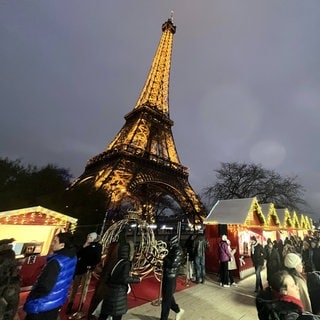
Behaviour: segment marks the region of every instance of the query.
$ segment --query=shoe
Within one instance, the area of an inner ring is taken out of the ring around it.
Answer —
[[[201,283],[204,284],[205,284],[205,280],[202,280]]]
[[[224,284],[223,287],[230,287],[230,285],[226,284]]]
[[[234,282],[230,285],[235,287],[239,286]]]
[[[182,316],[185,312],[185,310],[181,308],[180,307],[180,311],[176,314],[175,320],[179,320],[182,319]]]
[[[219,285],[222,286],[223,285],[220,281]]]

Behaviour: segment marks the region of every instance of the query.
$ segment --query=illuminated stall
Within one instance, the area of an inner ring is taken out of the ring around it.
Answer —
[[[279,229],[281,225],[278,215],[273,203],[269,203],[267,204],[262,204],[260,205],[263,213],[266,218],[266,223],[263,232],[264,239],[268,239],[269,237],[272,241],[277,240],[277,242],[280,238],[280,234]]]
[[[21,275],[22,279],[22,286],[28,286],[33,284],[35,276],[38,274],[45,262],[45,257],[49,252],[51,243],[54,236],[58,231],[68,231],[72,232],[76,229],[77,219],[71,217],[55,211],[40,206],[0,212],[0,234],[2,239],[7,238],[14,238],[13,249],[15,251],[17,259],[22,259]]]
[[[237,249],[235,256],[238,269],[238,275],[241,279],[255,272],[254,270],[250,256],[250,237],[254,235],[261,244],[264,240],[263,231],[266,224],[266,220],[256,197],[251,198],[239,199],[219,200],[213,207],[204,222],[206,226],[206,236],[210,242],[210,247],[207,253],[206,265],[207,271],[216,273],[219,271],[218,250],[218,245],[223,234],[226,234],[231,242],[232,248],[236,247]]]
[[[293,225],[291,216],[289,211],[286,207],[285,209],[277,209],[277,213],[280,220],[280,231],[279,229],[280,235],[280,239],[284,241],[287,236],[289,239],[292,234],[292,226]]]
[[[300,225],[303,230],[311,230],[313,228],[312,224],[312,220],[308,217],[302,214],[300,216]]]

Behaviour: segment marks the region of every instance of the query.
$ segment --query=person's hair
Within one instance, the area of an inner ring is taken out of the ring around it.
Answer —
[[[284,267],[284,270],[288,272],[292,277],[298,277],[304,279],[304,277],[300,274],[301,273],[297,271],[296,268],[290,268]]]
[[[286,280],[287,276],[291,276],[294,280],[295,281],[294,277],[287,271],[285,270],[281,270],[283,271],[279,271],[274,274],[273,275],[270,280],[270,287],[277,292],[281,294],[285,291],[287,291],[287,285],[285,282],[285,278]]]
[[[69,249],[73,247],[73,236],[72,234],[68,232],[63,232],[65,233],[59,233],[56,235],[59,239],[59,243],[64,243],[66,249]]]

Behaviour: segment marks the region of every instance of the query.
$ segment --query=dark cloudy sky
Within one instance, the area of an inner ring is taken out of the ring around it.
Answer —
[[[82,173],[88,159],[104,150],[125,122],[123,117],[134,107],[143,86],[161,35],[161,24],[169,18],[172,9],[177,30],[174,41],[170,85],[170,117],[175,123],[173,130],[176,145],[182,164],[190,168],[190,182],[197,193],[214,181],[214,170],[220,168],[220,163],[234,161],[259,163],[284,175],[298,175],[300,183],[307,189],[306,198],[316,216],[320,216],[320,153],[319,149],[320,129],[320,65],[319,60],[320,0],[198,0],[118,0],[114,1],[82,0],[1,0],[0,5],[0,87],[1,107],[0,130],[0,157],[6,157],[41,166],[51,163],[69,169],[75,178]]]

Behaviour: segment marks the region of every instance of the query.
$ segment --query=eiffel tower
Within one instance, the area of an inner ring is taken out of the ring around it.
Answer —
[[[120,207],[123,203],[129,203],[149,222],[153,222],[155,218],[153,214],[157,199],[162,196],[168,195],[177,202],[190,222],[194,223],[201,222],[205,215],[205,210],[198,197],[188,182],[188,169],[181,164],[176,149],[171,128],[174,124],[169,115],[169,82],[173,39],[176,29],[172,16],[162,25],[162,35],[155,54],[147,79],[134,109],[124,117],[126,121],[124,125],[106,149],[102,152],[88,161],[83,174],[73,182],[73,186],[90,182],[97,188],[101,188],[106,192],[110,206],[115,209]]]

